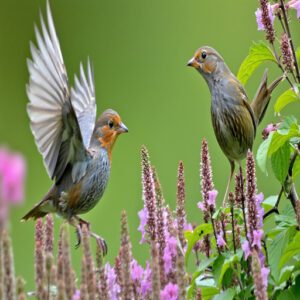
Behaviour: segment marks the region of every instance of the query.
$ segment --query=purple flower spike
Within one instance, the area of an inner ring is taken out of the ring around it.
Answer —
[[[258,30],[265,30],[265,27],[263,23],[262,16],[262,11],[259,7],[255,12],[257,24],[258,26]],[[268,4],[267,7],[268,11],[268,15],[272,25],[274,24],[275,17],[274,14],[275,7],[271,6],[271,4]]]
[[[165,287],[161,292],[160,294],[161,300],[177,300],[178,298],[178,287],[177,285],[172,283],[168,283]]]

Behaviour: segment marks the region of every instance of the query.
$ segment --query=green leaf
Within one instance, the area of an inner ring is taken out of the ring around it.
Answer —
[[[297,233],[294,237],[293,241],[287,245],[286,249],[285,249],[284,253],[279,261],[278,268],[282,268],[286,263],[296,255],[300,253],[300,232],[297,232]]]
[[[274,153],[281,147],[290,139],[293,137],[300,137],[299,128],[297,124],[292,124],[287,134],[280,134],[278,131],[273,134],[271,143],[269,146],[268,151],[268,155],[269,157]]]
[[[272,139],[274,132],[271,132],[266,140],[263,141],[260,145],[257,151],[257,157],[256,155],[257,163],[263,173],[267,174],[267,161],[269,148],[272,141]]]
[[[219,289],[215,287],[202,287],[201,289],[202,295],[202,299],[205,300],[209,300],[214,296],[219,293]]]
[[[235,289],[234,288],[230,288],[223,292],[218,295],[214,296],[213,299],[214,300],[230,300],[234,299],[234,297],[236,293]]]
[[[268,248],[268,254],[271,273],[273,275],[275,282],[277,282],[278,284],[281,269],[278,265],[278,263],[284,254],[288,243],[291,238],[295,233],[295,228],[291,227],[283,231],[279,234],[276,237],[270,244]]]
[[[287,105],[293,102],[295,102],[299,101],[300,104],[300,99],[293,89],[289,89],[279,96],[275,103],[274,108],[275,112],[278,113]]]
[[[296,51],[296,56],[299,66],[300,64],[300,47],[298,47],[298,49]]]
[[[298,155],[295,161],[292,172],[293,176],[293,180],[295,180],[295,179],[300,172],[300,156]]]
[[[265,199],[262,203],[262,207],[264,208],[264,212],[266,212],[273,208],[275,205],[278,198],[278,195],[272,195]]]
[[[189,256],[196,242],[204,237],[205,235],[210,234],[213,232],[213,229],[211,224],[201,224],[192,231],[186,231],[185,233],[185,237],[187,240],[187,248],[185,256],[185,263],[187,264]]]
[[[244,86],[253,73],[263,62],[270,61],[277,63],[272,51],[271,51],[269,47],[262,42],[257,42],[259,43],[254,42],[249,51],[249,53],[242,63],[239,69],[237,76],[237,77]]]
[[[288,266],[284,268],[283,268],[280,273],[280,277],[279,280],[278,285],[280,285],[286,281],[290,278],[294,269],[294,266]]]
[[[275,176],[279,181],[282,184],[284,184],[286,177],[287,176],[290,162],[290,146],[288,142],[287,142],[281,147],[272,155],[271,160],[272,168]]]
[[[213,266],[213,271],[214,277],[218,286],[221,287],[222,287],[222,282],[224,275],[229,268],[233,266],[234,263],[239,262],[239,258],[237,254],[233,255],[232,254],[229,258],[225,259],[225,257],[221,255],[220,254]]]
[[[288,134],[292,125],[295,124],[297,125],[297,119],[292,115],[285,117],[283,121],[280,124],[277,130],[278,133],[282,135],[284,135]]]

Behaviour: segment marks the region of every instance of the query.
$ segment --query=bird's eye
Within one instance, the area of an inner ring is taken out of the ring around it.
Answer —
[[[112,129],[114,125],[113,121],[111,120],[109,120],[108,123],[109,128]]]
[[[205,59],[207,55],[207,54],[204,50],[201,55],[202,59]]]

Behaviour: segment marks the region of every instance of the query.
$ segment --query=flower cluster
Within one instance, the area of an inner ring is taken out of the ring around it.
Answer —
[[[24,185],[26,169],[24,157],[19,154],[9,152],[6,148],[0,148],[0,226],[6,221],[10,204],[14,205],[18,204],[22,202],[24,198]]]

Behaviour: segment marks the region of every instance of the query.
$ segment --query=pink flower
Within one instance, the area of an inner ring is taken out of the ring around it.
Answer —
[[[146,299],[150,292],[151,292],[152,288],[152,281],[151,276],[152,276],[150,264],[147,260],[146,267],[144,273],[143,278],[141,282],[141,291],[143,299]]]
[[[140,219],[140,224],[138,228],[138,229],[141,233],[142,234],[142,238],[140,242],[141,244],[146,242],[145,241],[146,232],[145,227],[147,223],[148,216],[148,212],[146,207],[145,207],[137,213]]]
[[[131,264],[131,276],[133,281],[138,281],[138,282],[142,279],[144,272],[143,268],[138,264],[136,260],[133,260]]]
[[[257,24],[258,26],[258,30],[265,30],[265,28],[262,21],[262,12],[260,8],[258,8],[255,13],[256,17]],[[277,6],[275,5],[271,6],[271,4],[268,4],[269,17],[272,24],[273,26],[275,18],[274,12],[277,8]]]
[[[21,155],[13,153],[8,152],[7,150],[2,148],[0,151],[0,197],[2,201],[8,203],[17,204],[22,202],[24,198],[24,180],[26,168],[24,159]]]
[[[187,231],[193,231],[193,227],[191,223],[185,223],[184,230]]]
[[[172,283],[168,283],[162,291],[161,290],[160,297],[161,295],[161,300],[177,300],[178,298],[178,290],[179,290],[177,285]]]
[[[293,0],[289,2],[288,5],[290,7],[296,10],[297,12],[297,18],[300,18],[300,0]]]
[[[248,257],[249,257],[251,253],[249,242],[246,240],[245,240],[242,245],[242,249],[244,253],[245,257],[246,261]]]
[[[205,206],[205,203],[200,201],[200,203],[199,201],[197,205],[200,210],[204,212],[204,211],[208,211],[207,210]]]
[[[226,244],[225,240],[223,238],[223,234],[221,233],[217,235],[217,245],[220,247],[224,247]]]
[[[164,252],[163,258],[164,262],[164,267],[166,275],[167,274],[171,271],[172,267],[172,257],[169,247],[165,247]]]
[[[72,298],[72,300],[80,300],[80,290],[77,289],[74,294]]]
[[[263,231],[259,229],[258,230],[254,230],[253,233],[253,239],[252,246],[256,246],[255,245],[259,248],[257,249],[261,249],[262,245],[261,247],[261,240],[263,235]]]
[[[215,207],[216,200],[217,194],[218,196],[218,191],[216,190],[212,190],[208,192],[208,195],[209,197],[207,201],[208,205],[211,205],[209,206]]]
[[[106,263],[105,267],[105,271],[107,275],[107,282],[109,291],[109,295],[111,300],[115,300],[119,299],[118,296],[121,290],[119,285],[117,282],[117,277],[115,271],[116,270],[112,267],[111,267],[109,263]]]
[[[263,282],[265,288],[267,288],[268,284],[268,276],[270,272],[270,269],[265,267],[262,267],[261,270],[261,274]]]

